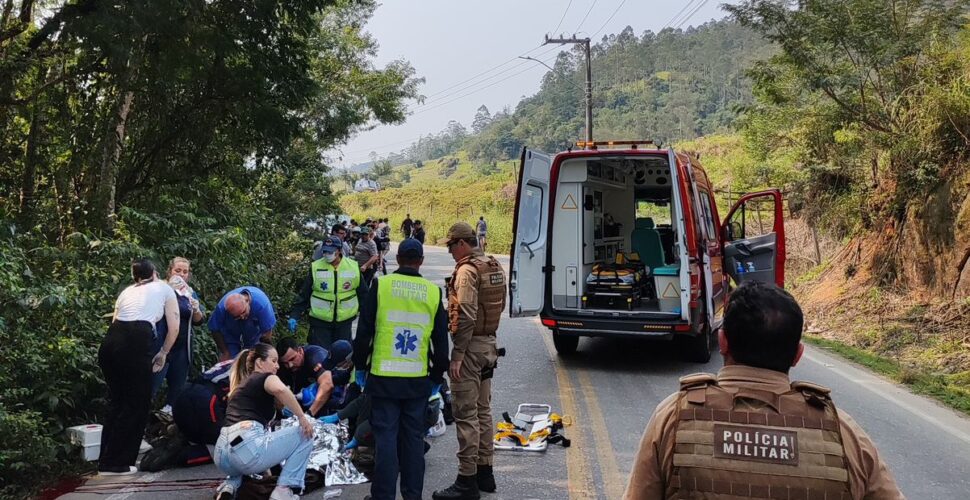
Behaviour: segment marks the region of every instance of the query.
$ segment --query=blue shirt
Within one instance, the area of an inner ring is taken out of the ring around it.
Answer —
[[[276,322],[275,311],[266,294],[258,288],[250,286],[244,286],[231,291],[222,297],[209,318],[208,325],[210,331],[221,333],[230,355],[234,357],[243,349],[251,347],[257,343],[263,333],[271,331],[274,327]],[[225,302],[227,297],[237,293],[248,294],[251,299],[249,316],[244,320],[238,320],[232,317],[225,309]]]

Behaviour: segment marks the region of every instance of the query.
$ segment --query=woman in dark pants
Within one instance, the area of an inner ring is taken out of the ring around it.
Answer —
[[[135,464],[150,408],[152,388],[153,372],[158,372],[165,365],[167,356],[178,335],[179,311],[175,293],[169,285],[157,279],[154,265],[146,259],[133,260],[131,271],[134,284],[126,288],[117,299],[112,323],[98,353],[98,362],[108,387],[108,411],[103,424],[98,472],[104,475],[132,474],[136,471]],[[154,326],[164,315],[168,322],[167,337],[161,349],[153,358]]]

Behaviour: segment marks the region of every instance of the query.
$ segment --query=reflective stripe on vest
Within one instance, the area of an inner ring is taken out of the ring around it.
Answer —
[[[361,281],[361,277],[358,265],[353,261],[347,258],[342,258],[336,269],[329,263],[320,258],[311,264],[311,270],[313,281],[312,291],[310,299],[310,316],[317,319],[328,322],[351,320],[358,314],[359,306],[357,295],[357,290]]]
[[[828,398],[794,389],[784,395],[749,389],[728,389],[719,387],[713,380],[684,390],[679,398],[672,451],[672,476],[667,479],[666,498],[705,498],[710,495],[722,498],[850,498],[847,461],[842,444],[841,429],[835,407]]]
[[[441,301],[440,290],[435,284],[423,278],[394,273],[377,279],[377,294],[378,306],[376,318],[374,343],[370,373],[380,376],[410,378],[427,376],[430,340],[436,314]]]

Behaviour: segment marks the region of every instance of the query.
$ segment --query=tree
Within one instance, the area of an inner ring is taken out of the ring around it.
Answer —
[[[492,119],[491,114],[486,106],[483,103],[477,110],[471,126],[473,133],[481,133],[490,124]]]

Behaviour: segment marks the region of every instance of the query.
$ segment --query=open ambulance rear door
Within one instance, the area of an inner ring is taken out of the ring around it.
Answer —
[[[721,228],[724,247],[725,269],[737,285],[749,280],[776,284],[780,287],[784,287],[786,252],[782,194],[777,188],[743,195],[727,214]]]
[[[522,153],[514,215],[513,230],[514,238],[510,255],[509,304],[511,317],[535,316],[544,308],[546,277],[547,236],[549,228],[550,178],[551,157],[543,153],[524,148]]]

